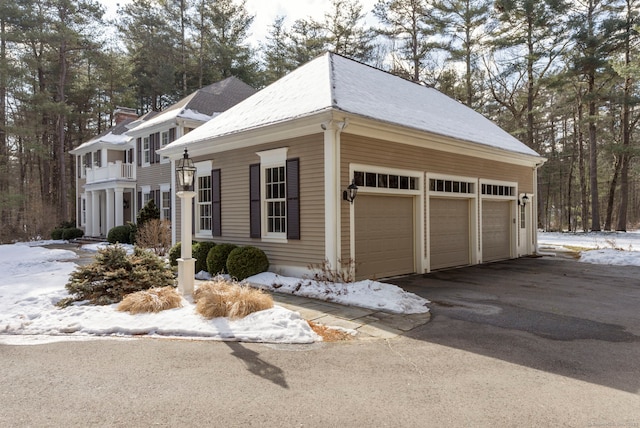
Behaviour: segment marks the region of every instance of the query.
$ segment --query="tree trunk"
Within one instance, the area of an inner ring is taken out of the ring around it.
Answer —
[[[612,219],[614,206],[615,196],[615,192],[617,185],[618,177],[620,172],[621,166],[621,158],[619,157],[615,160],[614,173],[610,185],[607,204],[607,209],[605,221],[604,226],[604,231],[610,231],[611,229]]]

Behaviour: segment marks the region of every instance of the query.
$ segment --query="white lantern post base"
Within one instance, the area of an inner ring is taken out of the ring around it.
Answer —
[[[188,296],[193,294],[194,290],[195,264],[196,259],[192,258],[185,259],[181,258],[177,258],[178,266],[178,292],[184,296]]]

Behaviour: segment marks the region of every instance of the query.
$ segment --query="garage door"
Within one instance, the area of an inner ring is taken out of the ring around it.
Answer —
[[[414,263],[414,197],[359,195],[355,202],[355,247],[356,279],[381,278],[415,272]]]
[[[428,255],[430,259],[430,270],[439,269],[470,264],[470,234],[469,199],[461,199],[431,198],[429,211],[430,237],[430,250]]]
[[[507,259],[511,257],[511,226],[510,201],[490,201],[484,200],[482,203],[482,258],[483,262]]]

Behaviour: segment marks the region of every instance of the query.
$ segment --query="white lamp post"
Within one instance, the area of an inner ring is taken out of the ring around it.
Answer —
[[[192,257],[192,200],[196,194],[193,190],[193,185],[196,169],[193,162],[189,157],[185,147],[183,158],[176,161],[176,169],[177,195],[181,200],[181,258],[178,259],[178,290],[183,295],[190,295],[194,292],[195,261]]]

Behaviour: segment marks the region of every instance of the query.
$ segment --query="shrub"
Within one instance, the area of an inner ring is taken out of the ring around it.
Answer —
[[[202,241],[204,242],[199,242],[194,245],[192,250],[193,256],[196,260],[195,265],[195,269],[196,273],[203,271],[207,271],[207,257],[210,250],[216,246],[215,242],[207,241]]]
[[[159,256],[164,256],[171,243],[171,237],[170,222],[167,220],[151,219],[146,222],[137,230],[136,237],[136,244],[141,247],[149,249]]]
[[[169,251],[169,260],[170,266],[177,266],[177,263],[178,265],[177,259],[181,257],[181,242],[178,242],[174,245],[173,245]]]
[[[108,233],[107,236],[107,241],[112,244],[120,243],[121,244],[131,244],[130,237],[131,228],[130,225],[121,225],[113,227]]]
[[[245,317],[251,313],[271,308],[273,307],[273,300],[270,295],[260,290],[223,280],[215,280],[201,284],[194,294],[194,301],[196,304],[196,311],[204,317],[209,319],[219,317],[228,317],[233,319]]]
[[[231,251],[227,259],[227,270],[230,275],[238,280],[242,280],[246,278],[266,271],[269,266],[269,262],[265,253],[258,248],[250,246],[239,247]]]
[[[126,311],[132,314],[154,312],[181,307],[182,305],[182,298],[178,292],[174,287],[153,288],[136,292],[126,295],[118,307],[118,311]]]
[[[128,255],[123,247],[119,245],[112,245],[99,250],[94,262],[88,265],[77,267],[70,277],[70,281],[64,286],[72,296],[72,300],[66,299],[65,302],[88,300],[94,304],[103,305],[117,303],[127,294],[155,287],[173,286],[175,282],[173,274],[162,259],[150,252],[140,248],[135,248],[133,254]]]
[[[221,243],[211,248],[208,254],[206,259],[207,271],[212,275],[228,273],[226,265],[228,257],[231,251],[238,247],[233,244],[225,243]]]
[[[70,228],[68,228],[62,229],[62,239],[67,240],[69,240],[79,238],[83,236],[85,232],[81,229],[74,227]]]
[[[58,228],[64,229],[75,228],[76,226],[75,222],[73,221],[64,221],[60,223],[60,227]]]
[[[148,220],[155,219],[160,219],[160,213],[153,199],[150,199],[145,205],[138,213],[136,221],[138,228],[142,227]]]
[[[129,236],[129,243],[133,245],[134,243],[135,245],[137,241],[137,237],[138,227],[135,223],[128,222],[127,225],[128,225],[130,229]]]
[[[63,229],[61,228],[56,228],[52,230],[51,235],[51,239],[54,240],[59,240],[63,239],[62,237],[63,233]]]

